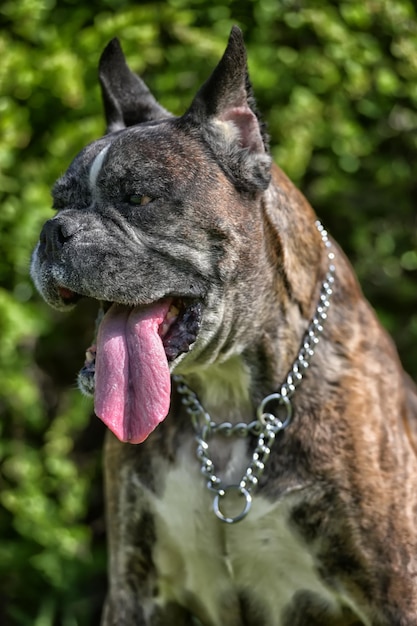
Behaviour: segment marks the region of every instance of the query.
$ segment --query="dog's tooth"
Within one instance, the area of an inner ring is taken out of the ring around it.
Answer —
[[[92,363],[95,359],[96,351],[95,346],[91,346],[93,347],[88,348],[85,355],[85,363],[88,364]]]
[[[177,318],[179,314],[179,309],[175,305],[171,305],[164,320],[160,326],[159,330],[159,334],[162,338],[166,335],[173,323]]]
[[[171,306],[168,311],[166,318],[168,320],[170,320],[178,316],[179,312],[179,310],[175,305],[171,305]]]

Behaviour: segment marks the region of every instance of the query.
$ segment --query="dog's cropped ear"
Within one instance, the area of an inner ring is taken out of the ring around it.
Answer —
[[[129,69],[117,37],[109,42],[102,54],[99,63],[99,77],[102,93],[108,132],[113,132],[143,122],[166,118],[172,116],[154,98],[142,80]]]
[[[232,178],[238,188],[247,191],[265,190],[270,182],[271,159],[268,152],[268,139],[263,124],[259,118],[248,75],[247,66],[246,51],[241,30],[235,25],[231,31],[227,47],[222,58],[210,77],[200,89],[190,107],[182,119],[198,125],[202,130],[208,143],[222,166]]]

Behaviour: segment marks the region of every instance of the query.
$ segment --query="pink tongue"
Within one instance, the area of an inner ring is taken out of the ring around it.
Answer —
[[[166,300],[153,305],[133,309],[120,305],[112,305],[100,325],[97,340],[95,395],[95,413],[121,441],[141,444],[167,415],[170,404],[170,375],[166,355],[158,329],[166,316],[171,302]]]

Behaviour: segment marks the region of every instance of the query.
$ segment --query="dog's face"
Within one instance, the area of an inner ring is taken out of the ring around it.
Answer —
[[[109,133],[83,149],[52,189],[57,215],[45,224],[32,260],[32,275],[38,289],[48,303],[61,310],[73,307],[81,296],[100,300],[102,310],[96,343],[87,353],[87,360],[79,379],[82,390],[95,394],[95,411],[122,441],[141,442],[169,412],[170,371],[205,365],[229,356],[231,352],[244,349],[248,336],[256,331],[259,314],[249,287],[258,281],[262,228],[260,213],[261,196],[270,182],[270,161],[264,136],[253,106],[247,75],[245,50],[239,29],[233,29],[224,57],[183,117],[176,118],[167,113],[153,98],[142,82],[129,71],[118,43],[113,40],[105,50],[100,63],[100,75]],[[244,269],[246,276],[246,291],[239,288],[239,276]]]

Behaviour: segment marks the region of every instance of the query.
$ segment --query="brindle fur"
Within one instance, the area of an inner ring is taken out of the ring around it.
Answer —
[[[305,378],[293,397],[294,418],[289,428],[278,437],[254,497],[253,509],[245,520],[229,528],[216,519],[210,509],[211,496],[199,474],[192,427],[174,388],[169,416],[140,447],[121,443],[108,433],[105,454],[110,586],[102,626],[354,626],[410,626],[417,623],[417,462],[417,390],[403,371],[394,346],[362,294],[347,260],[335,243],[336,282],[325,331]],[[224,57],[183,118],[173,118],[155,101],[141,81],[128,71],[119,47],[113,41],[102,57],[101,78],[109,133],[85,149],[54,188],[59,214],[45,226],[31,269],[39,289],[50,304],[64,308],[57,285],[100,299],[143,305],[172,293],[199,298],[204,304],[203,324],[194,348],[171,366],[188,380],[214,421],[253,420],[255,407],[263,397],[279,388],[299,350],[302,335],[316,309],[320,283],[327,269],[327,258],[310,205],[279,168],[270,165],[266,136],[257,115],[246,74],[246,56],[240,32],[234,28]],[[255,443],[214,440],[212,453],[219,474],[238,478],[248,463]],[[123,197],[137,189],[160,200],[158,206],[135,211],[123,204]],[[294,541],[294,573],[287,553],[275,530]],[[296,571],[303,554],[316,582],[305,589],[303,567]],[[90,173],[94,158],[109,145],[99,172]],[[195,569],[203,584],[196,590],[186,574]],[[259,583],[266,568],[266,583]]]

